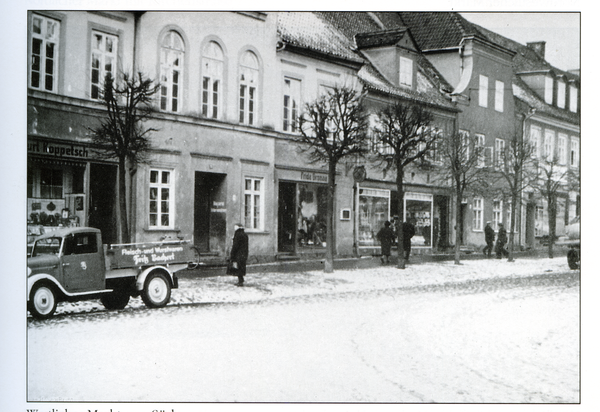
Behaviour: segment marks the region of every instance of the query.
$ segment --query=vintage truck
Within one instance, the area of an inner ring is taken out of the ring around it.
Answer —
[[[558,240],[555,244],[559,246],[565,246],[569,247],[569,251],[567,253],[567,261],[570,269],[579,269],[581,256],[580,250],[581,246],[580,233],[580,216],[576,216],[566,227],[566,237]]]
[[[147,307],[154,308],[164,307],[170,300],[171,289],[178,287],[177,271],[198,265],[200,255],[191,243],[180,239],[149,243],[140,243],[113,245],[103,245],[100,230],[87,227],[71,227],[56,230],[36,237],[27,260],[27,291],[28,309],[33,317],[43,319],[51,317],[54,313],[58,302],[99,299],[107,309],[123,309],[128,303],[131,296],[140,296]]]

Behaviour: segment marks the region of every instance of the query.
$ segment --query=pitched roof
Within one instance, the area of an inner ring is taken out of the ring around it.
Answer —
[[[401,28],[397,29],[387,30],[365,33],[357,33],[355,36],[355,43],[359,49],[373,47],[389,46],[397,44],[409,31],[405,28]]]

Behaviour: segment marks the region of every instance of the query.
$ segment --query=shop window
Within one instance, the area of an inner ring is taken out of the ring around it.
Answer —
[[[321,247],[326,245],[326,217],[327,187],[323,185],[311,184],[298,184],[298,222],[299,242],[301,246],[310,246]]]
[[[181,94],[184,64],[184,54],[185,52],[183,39],[176,31],[169,31],[164,37],[161,44],[161,52],[160,69],[161,73],[160,82],[160,106],[161,110],[173,112],[179,112],[181,109]]]
[[[283,107],[283,131],[286,132],[296,133],[298,130],[298,113],[301,103],[301,81],[293,78],[286,77],[284,80]]]
[[[484,204],[482,198],[473,198],[473,224],[472,226],[474,231],[483,231],[483,218]]]
[[[173,191],[172,172],[168,170],[157,170],[150,170],[149,193],[149,226],[152,228],[169,228],[173,227],[173,204],[172,195]]]
[[[31,46],[29,84],[31,88],[52,92],[57,92],[57,86],[58,60],[60,22],[46,17],[34,14],[32,17],[31,28]]]
[[[210,41],[204,49],[202,60],[202,116],[215,119],[219,118],[220,114],[222,88],[223,70],[224,65],[223,60],[224,58],[222,49],[215,41]]]
[[[91,58],[91,99],[98,99],[102,97],[104,80],[109,73],[114,79],[117,57],[118,37],[97,31],[92,31]]]
[[[429,194],[415,193],[405,193],[405,209],[406,221],[409,222],[415,226],[415,234],[410,243],[415,246],[431,246],[432,232],[433,196]]]
[[[47,199],[63,199],[63,171],[59,169],[41,169],[40,174],[40,197]]]
[[[257,103],[257,92],[259,77],[259,64],[258,59],[254,53],[250,51],[246,51],[242,56],[240,64],[239,91],[239,122],[245,124],[254,125],[256,120],[255,118]]]
[[[377,246],[379,243],[376,238],[376,234],[384,225],[385,221],[390,220],[390,190],[362,188],[359,191],[359,231],[358,236],[359,246]]]
[[[482,107],[487,107],[488,105],[488,77],[481,75],[479,77],[479,106]]]
[[[260,231],[264,230],[264,209],[263,205],[264,199],[264,188],[263,179],[261,178],[245,177],[244,196],[244,223],[246,228],[251,230]]]
[[[501,81],[496,81],[495,84],[495,110],[499,112],[503,112],[504,100],[504,83]]]
[[[493,228],[497,231],[499,228],[499,223],[503,223],[502,218],[502,201],[500,200],[494,200],[493,203],[492,218],[493,224]]]

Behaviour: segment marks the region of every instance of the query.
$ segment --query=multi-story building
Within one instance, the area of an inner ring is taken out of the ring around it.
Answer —
[[[90,135],[106,112],[100,97],[104,75],[141,72],[161,84],[151,119],[144,126],[154,128],[148,162],[128,170],[127,200],[132,241],[156,241],[166,236],[189,238],[205,255],[225,258],[234,224],[242,221],[250,238],[251,255],[257,259],[269,259],[288,254],[323,252],[327,165],[309,164],[293,142],[303,105],[335,86],[351,86],[366,92],[366,104],[373,114],[386,105],[398,101],[425,105],[434,115],[434,127],[448,136],[458,130],[481,136],[481,144],[498,151],[515,126],[516,112],[512,89],[521,101],[531,104],[520,92],[528,83],[517,83],[512,64],[516,50],[472,25],[473,32],[459,31],[455,14],[437,13],[420,22],[419,14],[391,13],[130,12],[32,11],[28,13],[28,214],[31,231],[71,223],[99,227],[108,243],[118,242],[117,162],[97,157]],[[341,163],[336,175],[335,234],[336,254],[371,253],[378,245],[373,236],[385,220],[392,219],[398,204],[394,175],[363,161],[367,176],[354,177],[355,160]],[[405,174],[404,215],[416,219],[418,230],[413,242],[424,252],[453,242],[454,214],[451,190],[437,185],[428,171],[410,167]],[[465,224],[463,243],[483,244],[483,221],[493,219],[500,223],[507,209],[492,199],[469,198],[462,213]],[[454,27],[435,38],[424,27],[440,23]],[[567,127],[556,130],[556,138],[566,132],[571,142],[580,135]],[[562,156],[562,139],[554,146]],[[563,103],[570,109],[572,96]],[[555,104],[563,104],[560,92]],[[450,35],[451,43],[440,39]]]

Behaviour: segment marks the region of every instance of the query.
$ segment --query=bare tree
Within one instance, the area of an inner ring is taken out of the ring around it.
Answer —
[[[489,193],[494,184],[496,179],[492,173],[485,155],[485,147],[480,146],[476,136],[472,136],[466,132],[459,131],[451,134],[440,141],[439,150],[441,165],[436,181],[448,185],[453,188],[455,197],[455,219],[456,223],[454,264],[460,264],[460,257],[461,235],[463,231],[462,211],[461,206],[463,198],[467,191],[480,194]]]
[[[368,149],[367,141],[368,119],[362,103],[363,95],[354,89],[343,86],[331,88],[326,95],[321,96],[314,101],[306,104],[304,114],[298,118],[300,135],[294,140],[299,144],[300,151],[306,154],[311,163],[325,163],[328,169],[327,211],[326,222],[326,249],[325,272],[333,272],[334,238],[333,234],[335,186],[336,174],[338,163],[345,158],[355,156],[362,156],[366,154]]]
[[[126,170],[128,170],[130,181],[137,165],[146,161],[148,152],[151,146],[149,138],[149,134],[157,129],[143,127],[145,122],[152,113],[151,103],[160,86],[144,76],[141,72],[134,76],[123,74],[121,81],[116,81],[109,73],[105,78],[102,99],[106,109],[106,117],[102,119],[99,126],[95,129],[91,129],[93,142],[98,152],[98,157],[118,160],[118,198],[120,222],[120,243],[130,243],[130,233],[128,223],[126,191]]]
[[[373,137],[377,156],[386,170],[395,168],[398,199],[398,204],[396,212],[400,220],[397,230],[398,242],[398,259],[397,268],[405,269],[405,256],[403,244],[404,232],[403,228],[405,219],[403,215],[404,193],[403,184],[405,168],[412,163],[424,159],[430,155],[437,141],[438,135],[431,126],[433,119],[433,114],[421,105],[414,103],[398,103],[386,107],[377,114],[373,132]]]

